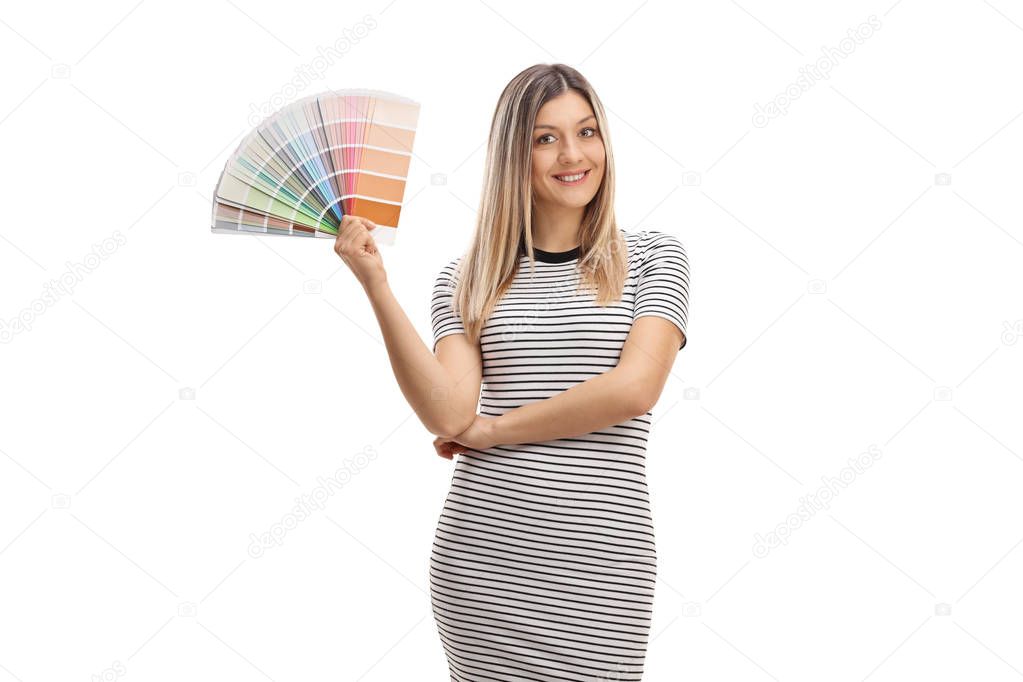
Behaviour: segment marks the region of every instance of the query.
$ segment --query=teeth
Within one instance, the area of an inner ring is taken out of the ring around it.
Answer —
[[[566,182],[572,182],[576,181],[580,179],[585,176],[585,171],[576,175],[562,176],[554,176],[559,179]]]

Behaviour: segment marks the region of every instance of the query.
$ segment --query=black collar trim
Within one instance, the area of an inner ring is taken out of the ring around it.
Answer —
[[[535,247],[533,248],[534,256],[537,261],[548,263],[562,263],[577,259],[581,252],[581,246],[578,246],[566,251],[555,252],[545,251]],[[523,256],[528,256],[523,246],[522,253]]]

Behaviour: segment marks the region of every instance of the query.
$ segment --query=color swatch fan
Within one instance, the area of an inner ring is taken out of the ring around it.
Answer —
[[[376,243],[394,244],[419,112],[418,102],[379,90],[354,89],[329,91],[304,98],[275,112],[245,137],[225,165],[216,188],[211,226],[214,233],[250,234],[255,233],[334,238],[344,215],[366,217],[378,226],[371,233]]]

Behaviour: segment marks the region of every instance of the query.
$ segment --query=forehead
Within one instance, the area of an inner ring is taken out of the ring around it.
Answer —
[[[544,124],[574,126],[581,118],[594,113],[591,106],[585,98],[574,90],[570,90],[544,103],[538,111],[536,120],[536,124]]]

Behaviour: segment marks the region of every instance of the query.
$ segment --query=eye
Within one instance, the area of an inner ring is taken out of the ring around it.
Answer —
[[[591,127],[583,128],[583,132],[588,131],[586,130],[592,131],[592,134],[585,137],[592,137],[596,135],[597,133],[596,129]]]
[[[542,140],[545,138],[549,137],[553,137],[553,135],[548,133],[543,135],[538,138],[537,137],[537,142],[541,144],[545,144]]]

